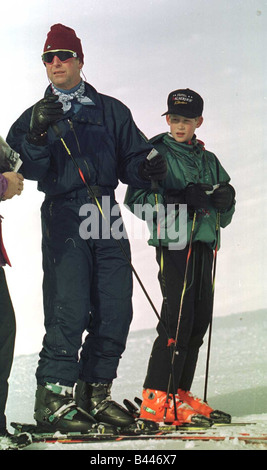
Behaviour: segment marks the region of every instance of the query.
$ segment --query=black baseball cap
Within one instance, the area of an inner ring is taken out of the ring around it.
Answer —
[[[174,91],[169,94],[167,102],[168,110],[162,116],[169,114],[175,114],[191,118],[202,116],[204,104],[203,100],[199,94],[188,88],[186,89],[179,89]]]

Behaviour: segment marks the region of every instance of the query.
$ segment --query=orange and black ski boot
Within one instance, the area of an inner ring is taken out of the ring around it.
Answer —
[[[185,391],[181,389],[178,389],[178,398],[191,407],[194,411],[203,415],[211,419],[215,423],[222,423],[226,424],[231,423],[231,416],[224,412],[219,410],[215,410],[200,398],[196,397],[189,391]]]
[[[143,399],[140,411],[140,418],[149,420],[163,424],[170,424],[178,426],[191,425],[209,427],[213,424],[213,421],[207,417],[203,416],[194,410],[187,404],[176,398],[176,414],[175,412],[173,399],[171,395],[167,401],[167,393],[163,391],[149,389],[145,389],[143,392]]]

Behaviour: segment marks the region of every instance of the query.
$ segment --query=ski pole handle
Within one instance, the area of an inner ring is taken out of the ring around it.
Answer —
[[[52,123],[54,124],[51,124],[51,126],[56,136],[56,137],[60,138],[62,137],[60,128],[59,127],[56,123]]]
[[[151,180],[151,189],[154,191],[158,191],[159,186],[158,185],[158,181],[156,180]]]

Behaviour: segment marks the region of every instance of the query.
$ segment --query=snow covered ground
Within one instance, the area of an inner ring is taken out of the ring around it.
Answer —
[[[266,342],[267,328],[267,310],[252,311],[214,319],[208,393],[209,403],[215,408],[223,410],[233,415],[233,421],[250,422],[257,423],[250,426],[243,426],[232,428],[221,428],[218,432],[229,436],[236,433],[247,432],[254,434],[261,432],[267,433],[267,346]],[[52,444],[32,445],[26,450],[90,450],[92,457],[96,451],[100,456],[105,451],[105,455],[122,455],[122,451],[130,451],[129,458],[142,450],[151,453],[160,451],[172,454],[179,450],[267,450],[262,446],[248,445],[232,440],[221,442],[209,442],[147,441],[86,444],[76,445]],[[118,373],[118,377],[114,383],[112,393],[113,398],[122,404],[124,397],[133,400],[135,396],[141,396],[142,384],[146,371],[147,362],[155,335],[154,329],[131,332],[129,338],[126,351],[121,361]],[[16,356],[10,380],[10,390],[7,408],[8,422],[17,421],[32,422],[35,388],[35,371],[38,359],[38,354]],[[203,398],[206,350],[206,342],[201,352],[192,391]]]

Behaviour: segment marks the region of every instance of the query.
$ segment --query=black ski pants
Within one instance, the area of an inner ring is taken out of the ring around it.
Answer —
[[[74,385],[78,378],[91,383],[111,383],[116,376],[120,358],[124,351],[132,317],[132,275],[131,268],[119,245],[110,234],[108,227],[104,237],[102,231],[106,226],[97,207],[88,196],[74,197],[67,195],[65,197],[45,200],[42,207],[42,220],[43,238],[42,243],[44,278],[43,286],[45,325],[46,332],[36,374],[38,383],[43,385],[47,382],[70,386]],[[93,228],[96,234],[87,239],[81,236],[80,230],[81,222],[87,220],[80,215],[80,209],[88,203],[92,213],[88,212],[88,217],[91,221],[88,230]],[[124,251],[130,259],[130,247],[127,238],[120,238]],[[111,225],[115,231],[115,223],[121,221],[120,215],[113,215],[110,219]],[[109,210],[105,208],[103,198],[98,198],[106,216]],[[116,206],[114,198],[110,197],[110,210]],[[82,336],[87,332],[87,337]]]
[[[190,390],[193,380],[197,363],[199,351],[211,319],[213,305],[212,284],[213,251],[204,243],[198,242],[192,244],[192,251],[189,261],[187,287],[184,298],[175,357],[174,366],[175,391],[179,388]],[[183,250],[173,250],[163,247],[164,273],[165,294],[167,298],[167,309],[162,306],[161,317],[171,339],[175,339],[182,291],[184,284],[184,276],[188,251],[188,246]],[[171,368],[171,357],[172,349],[168,344],[168,339],[160,321],[157,328],[158,335],[154,343],[148,366],[147,375],[143,387],[167,392]],[[163,281],[160,269],[159,276],[162,292],[163,290]],[[160,266],[160,250],[157,248],[157,260]]]
[[[0,429],[6,429],[6,421],[5,410],[8,393],[8,380],[10,373],[13,360],[14,349],[15,341],[16,327],[14,310],[12,304],[6,280],[4,269],[0,266]]]

